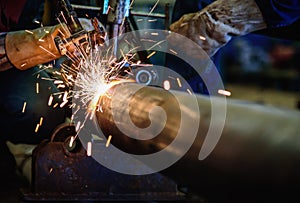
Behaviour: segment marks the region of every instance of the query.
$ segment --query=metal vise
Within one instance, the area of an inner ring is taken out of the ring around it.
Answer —
[[[30,191],[23,192],[25,201],[75,201],[103,201],[107,202],[112,201],[126,201],[130,202],[137,201],[176,201],[183,200],[183,195],[177,189],[175,182],[158,173],[149,175],[139,176],[133,176],[117,173],[101,165],[91,157],[87,155],[86,151],[78,139],[71,149],[68,144],[70,136],[75,134],[75,127],[72,125],[65,124],[58,127],[52,137],[50,142],[46,141],[37,146],[33,152],[32,167],[32,187]]]

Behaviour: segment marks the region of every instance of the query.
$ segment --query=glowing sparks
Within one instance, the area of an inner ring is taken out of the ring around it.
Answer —
[[[29,30],[26,30],[24,31],[30,34],[35,34],[33,32]]]
[[[157,0],[157,1],[152,8],[149,13],[148,16],[152,15],[151,14],[157,6],[160,0]]]
[[[93,112],[97,107],[98,101],[101,96],[105,95],[106,91],[115,84],[117,83],[111,83],[109,84],[103,84],[98,86],[98,89],[94,95],[93,99],[91,100],[89,104],[88,109],[89,112]]]
[[[36,83],[36,93],[39,94],[39,83]]]
[[[152,57],[152,56],[156,54],[156,52],[154,51],[148,55],[147,58],[148,59]]]
[[[40,117],[39,125],[41,126],[43,123],[43,117]]]
[[[40,127],[40,126],[39,122],[36,126],[35,131],[35,133],[37,133]]]
[[[27,103],[25,101],[23,104],[22,113],[24,113],[26,108]]]
[[[28,63],[25,63],[21,64],[21,67],[25,67],[27,64]]]
[[[231,96],[231,92],[226,90],[218,90],[218,93],[225,96]]]
[[[92,142],[87,142],[87,156],[91,156],[92,154]]]
[[[63,97],[63,101],[67,101],[68,99],[67,100],[68,94],[68,93],[69,92],[65,91]]]
[[[57,95],[62,101],[53,105],[56,94],[49,96],[48,105],[54,108],[58,107],[62,108],[69,104],[71,97],[73,103],[69,106],[72,110],[71,121],[75,123],[76,136],[71,139],[69,145],[72,146],[72,143],[87,121],[92,119],[94,116],[96,111],[101,111],[102,107],[99,103],[99,99],[104,96],[110,96],[108,90],[119,83],[131,81],[134,75],[131,71],[132,66],[154,66],[151,64],[144,64],[140,61],[136,61],[135,56],[135,47],[128,51],[128,46],[123,50],[118,50],[121,54],[120,58],[115,56],[114,47],[103,48],[103,45],[92,45],[89,40],[87,49],[79,44],[76,44],[76,56],[72,53],[65,53],[72,65],[61,64],[61,71],[57,72],[53,71],[52,74],[59,75],[53,81],[57,88],[61,90]],[[91,157],[92,151],[92,142],[87,142],[87,155]],[[39,47],[49,54],[56,56],[46,49],[47,45]],[[111,135],[107,138],[106,147],[108,147],[111,141],[112,137]],[[84,116],[82,117],[76,115],[80,114],[79,109],[84,111]],[[153,41],[154,46],[159,46],[162,42]],[[148,49],[149,53],[148,58],[152,57],[156,52],[151,53]],[[158,0],[151,11],[152,13],[159,2]],[[159,35],[158,33],[154,32],[150,35],[155,36]],[[39,123],[36,128],[36,133],[41,124],[42,123]],[[80,120],[74,120],[78,118]]]
[[[66,87],[67,86],[63,84],[59,84],[57,87],[58,89],[62,89]]]
[[[179,87],[182,87],[182,84],[180,79],[178,78],[176,78],[177,82]]]
[[[80,120],[79,123],[78,121],[75,128],[76,130],[76,132],[78,132],[80,128],[81,124]]]
[[[73,144],[75,140],[75,138],[76,137],[72,136],[70,138],[69,144],[69,148],[72,148]]]
[[[166,80],[163,82],[163,86],[165,90],[170,90],[171,86],[169,80]]]
[[[60,105],[60,108],[63,108],[68,102],[68,100],[63,101]]]
[[[108,135],[110,136],[108,138],[105,146],[108,147],[109,147],[112,137],[112,135]]]
[[[206,41],[205,40],[207,39],[203,36],[199,35],[200,40]]]
[[[79,99],[82,107],[86,108],[88,113],[91,113],[97,109],[97,104],[100,97],[106,94],[107,90],[113,86],[123,81],[128,81],[128,76],[124,77],[120,77],[119,73],[127,63],[131,63],[130,61],[132,56],[124,54],[121,61],[117,61],[110,52],[103,52],[99,49],[94,49],[96,50],[92,50],[91,54],[83,59],[79,64],[81,72],[79,71],[76,78],[75,89],[73,92],[73,97]]]
[[[61,80],[56,80],[55,79],[54,84],[58,85],[59,84],[63,84],[65,82]]]
[[[57,56],[42,46],[40,45],[39,47],[46,52],[51,55],[55,57]]]
[[[172,49],[169,49],[169,51],[175,55],[179,54],[178,53]]]
[[[53,101],[53,96],[52,93],[49,97],[48,104],[48,106],[51,106]]]

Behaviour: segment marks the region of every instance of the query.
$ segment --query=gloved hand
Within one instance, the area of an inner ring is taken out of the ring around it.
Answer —
[[[57,47],[54,40],[55,36],[61,36],[62,38],[66,38],[71,35],[61,24],[58,25],[38,28],[34,30],[30,31],[19,31],[11,32],[7,33],[5,41],[5,49],[7,57],[12,64],[17,68],[21,70],[25,70],[39,64],[47,63],[62,56]]]
[[[34,66],[40,64],[46,63],[61,57],[67,51],[71,56],[76,50],[76,46],[72,43],[80,43],[75,40],[82,41],[81,39],[88,37],[88,33],[92,38],[96,38],[95,43],[99,44],[103,44],[107,38],[105,34],[104,26],[97,20],[97,29],[93,27],[92,22],[89,20],[80,18],[79,20],[82,25],[83,29],[84,29],[82,33],[79,33],[78,39],[73,38],[65,25],[57,24],[59,25],[38,28],[34,30],[28,31],[23,30],[21,31],[11,32],[7,33],[5,41],[5,50],[7,57],[12,65],[21,70],[25,70]],[[63,46],[62,49],[59,49],[58,45],[62,45],[55,42],[55,37],[60,37]],[[84,43],[88,43],[88,39],[84,39]],[[96,30],[102,28],[101,33]],[[96,23],[96,18],[92,20]],[[60,52],[63,50],[64,52]]]
[[[220,48],[230,41],[233,36],[245,35],[246,34],[258,30],[266,28],[266,24],[260,11],[254,0],[245,1],[241,0],[218,0],[196,13],[187,14],[183,16],[176,22],[170,26],[170,30],[189,38],[198,44],[209,56],[213,56]],[[178,37],[172,35],[169,39],[170,43],[177,46],[191,56],[197,56],[199,49],[195,49],[190,43],[180,43]]]

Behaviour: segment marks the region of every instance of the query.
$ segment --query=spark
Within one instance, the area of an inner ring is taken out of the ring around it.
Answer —
[[[30,34],[35,34],[33,32],[29,30],[26,30],[24,31]]]
[[[231,92],[226,90],[220,90],[222,89],[218,90],[218,93],[225,96],[231,96]]]
[[[76,114],[80,114],[79,110],[83,110],[86,116],[75,123],[76,138],[87,120],[91,120],[94,116],[96,111],[103,109],[99,104],[99,99],[105,96],[109,96],[108,90],[115,85],[124,82],[133,81],[133,75],[129,67],[135,63],[142,66],[141,61],[137,62],[132,62],[135,55],[134,51],[136,48],[129,49],[125,47],[126,52],[120,49],[121,57],[116,59],[116,55],[113,52],[114,46],[106,47],[109,49],[104,49],[99,45],[93,46],[90,40],[87,49],[80,44],[75,44],[76,54],[67,52],[66,55],[70,62],[61,64],[61,72],[55,71],[51,73],[58,76],[53,81],[58,89],[62,88],[65,89],[57,95],[63,101],[60,104],[56,103],[53,105],[53,95],[51,95],[48,101],[48,105],[54,108],[58,106],[62,108],[69,102],[69,98],[74,98],[73,103],[69,106],[72,110],[71,121],[77,118]],[[62,12],[60,19],[65,21],[65,17]],[[50,54],[54,55],[43,47],[39,47]],[[62,38],[62,40],[67,42],[66,38]],[[61,26],[68,31],[66,26]],[[125,76],[119,73],[127,73]],[[64,23],[59,20],[60,24],[66,24]],[[64,91],[67,86],[67,91]],[[111,138],[109,138],[109,144]]]
[[[35,133],[37,133],[39,129],[40,125],[39,122],[36,126],[35,131]]]
[[[67,101],[68,93],[69,92],[65,91],[63,97],[63,101]]]
[[[105,146],[108,147],[109,147],[112,137],[112,135],[108,135],[110,136],[108,138]]]
[[[204,41],[207,39],[203,36],[199,35],[199,38]]]
[[[164,89],[166,90],[170,90],[171,84],[170,86],[170,81],[169,80],[165,80],[163,84]]]
[[[62,89],[66,87],[67,86],[63,84],[59,84],[57,87],[59,90],[61,88]]]
[[[63,101],[60,105],[60,108],[63,108],[68,102],[68,100]]]
[[[36,94],[39,94],[39,83],[36,83]]]
[[[130,63],[131,58],[129,54],[123,54],[122,60],[118,61],[112,54],[110,49],[108,52],[104,52],[99,49],[94,49],[90,55],[80,62],[80,72],[78,72],[76,79],[75,89],[73,92],[73,97],[78,98],[83,106],[86,106],[86,108],[89,113],[93,112],[97,108],[97,104],[100,97],[106,94],[107,90],[113,86],[123,81],[128,81],[128,78],[119,76],[119,73],[123,68],[125,64]]]
[[[87,156],[91,156],[92,154],[92,142],[87,142]]]
[[[169,51],[176,55],[178,54],[175,50],[171,49],[169,49]]]
[[[53,81],[54,79],[51,78],[41,77],[42,81],[43,80]]]
[[[40,117],[39,125],[41,126],[43,122],[43,117]]]
[[[23,104],[22,113],[24,113],[26,108],[27,102],[26,104],[26,100]]]
[[[154,51],[148,55],[147,58],[148,59],[152,57],[152,56],[156,54],[156,52]]]
[[[179,87],[182,87],[182,84],[180,79],[178,78],[176,78],[177,82]]]
[[[39,47],[46,52],[55,57],[57,56],[42,46],[40,45]]]
[[[167,41],[165,40],[160,40],[162,41],[158,41],[156,44],[152,45],[149,49],[148,47],[148,50],[152,50],[154,47],[159,46],[161,46],[159,45],[163,43]]]
[[[23,63],[22,65],[21,63],[21,67],[23,67],[27,65],[27,63]]]
[[[148,17],[149,17],[157,6],[160,0],[157,0],[157,1],[150,11],[148,15]]]
[[[56,80],[55,79],[54,84],[63,84],[65,82],[61,80]]]
[[[75,128],[76,130],[77,133],[80,128],[81,123],[82,122],[78,121]]]
[[[71,135],[69,143],[69,146],[71,149],[75,140],[75,138],[76,137],[72,136]]]

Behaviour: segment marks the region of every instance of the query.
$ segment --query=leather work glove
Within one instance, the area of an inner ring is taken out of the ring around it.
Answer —
[[[241,0],[217,0],[200,11],[196,13],[187,14],[182,16],[179,20],[170,26],[170,30],[191,39],[199,45],[209,56],[213,56],[219,49],[231,40],[233,36],[237,36],[244,35],[248,33],[266,28],[266,24],[260,11],[254,0],[245,1]],[[182,43],[178,42],[178,37],[171,35],[169,41],[172,45],[177,46],[187,53],[188,55],[195,56],[199,55],[199,49],[195,49],[190,43]]]
[[[41,64],[46,63],[59,58],[67,53],[72,56],[75,51],[76,53],[76,46],[73,44],[80,43],[88,43],[88,35],[94,38],[97,37],[96,43],[103,44],[107,39],[105,30],[103,25],[97,20],[97,28],[93,27],[92,22],[89,20],[82,18],[78,18],[84,30],[75,36],[71,36],[71,35],[68,29],[64,24],[60,24],[53,26],[43,27],[39,28],[29,31],[24,31],[26,30],[11,32],[7,33],[5,40],[5,50],[6,56],[11,64],[17,68],[21,70],[25,70],[34,66]],[[56,38],[59,38],[61,43],[56,43]],[[97,30],[101,28],[101,33]],[[93,19],[93,22],[96,22],[96,19]],[[1,49],[0,54],[1,56]]]
[[[67,29],[63,28],[63,26],[59,24],[59,25],[38,28],[30,31],[24,31],[26,30],[11,32],[7,33],[5,41],[5,49],[7,57],[13,66],[21,70],[25,70],[39,64],[47,63],[62,56],[57,47],[54,40],[55,36],[61,36],[62,38],[66,38],[70,35]]]

